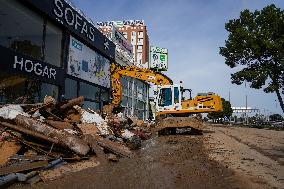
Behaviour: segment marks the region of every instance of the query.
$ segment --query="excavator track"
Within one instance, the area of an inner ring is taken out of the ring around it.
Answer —
[[[175,134],[182,129],[184,129],[185,132],[193,134],[201,134],[204,127],[204,126],[201,120],[195,117],[169,117],[158,120],[158,121],[156,125],[155,130],[159,135],[171,134]]]

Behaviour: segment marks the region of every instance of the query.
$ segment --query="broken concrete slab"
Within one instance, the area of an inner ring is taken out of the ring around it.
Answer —
[[[19,105],[8,105],[6,106],[5,106],[1,108],[0,109],[0,117],[4,118],[5,119],[11,119],[9,120],[16,119],[14,118],[18,115],[26,115],[24,116],[29,117],[30,115],[24,112],[22,107]]]
[[[100,132],[101,135],[108,135],[110,134],[110,130],[106,120],[105,120],[98,114],[94,112],[91,113],[85,110],[78,106],[74,106],[75,109],[80,112],[81,115],[81,119],[82,123],[94,123]]]

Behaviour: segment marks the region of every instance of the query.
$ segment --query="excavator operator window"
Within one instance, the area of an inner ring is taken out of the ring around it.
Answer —
[[[179,103],[179,88],[178,87],[174,87],[174,103]]]
[[[159,106],[164,107],[164,106],[168,106],[172,105],[172,92],[171,88],[163,88],[160,90],[159,101]]]

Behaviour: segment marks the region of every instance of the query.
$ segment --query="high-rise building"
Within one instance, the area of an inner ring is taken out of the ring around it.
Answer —
[[[119,21],[99,22],[97,23],[98,27],[101,31],[102,33],[106,34],[111,32],[113,26],[117,28],[119,32],[121,32],[128,41],[132,44],[133,48],[133,61],[134,65],[135,65],[142,68],[149,68],[149,38],[147,33],[147,29],[145,25],[143,20],[128,20],[124,21]]]

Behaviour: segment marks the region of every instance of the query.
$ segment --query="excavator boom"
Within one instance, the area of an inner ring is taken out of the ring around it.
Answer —
[[[122,95],[122,87],[121,82],[120,80],[121,76],[126,76],[138,79],[144,81],[156,84],[157,85],[171,85],[173,84],[172,80],[165,75],[160,73],[157,73],[148,69],[139,68],[135,66],[131,66],[124,68],[123,67],[112,64],[111,67],[111,72],[112,92],[113,100],[112,98],[112,103],[117,105],[120,103]]]

